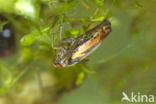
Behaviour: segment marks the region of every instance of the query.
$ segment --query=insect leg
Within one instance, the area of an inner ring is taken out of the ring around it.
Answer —
[[[59,19],[58,17],[55,17],[53,23],[52,23],[51,36],[51,44],[52,48],[55,47],[54,44],[54,28],[57,23]]]
[[[60,41],[62,41],[62,37],[63,27],[63,20],[64,16],[61,16],[61,21],[59,31],[59,35]]]
[[[53,29],[52,27],[51,39],[51,45],[54,50],[60,50],[64,48],[61,46],[55,46],[54,43],[54,37],[53,33]]]
[[[63,50],[65,48],[61,46],[54,46],[53,49],[56,50]]]
[[[62,43],[73,44],[75,42],[75,38],[71,37],[73,38],[62,39],[61,43],[62,41]]]

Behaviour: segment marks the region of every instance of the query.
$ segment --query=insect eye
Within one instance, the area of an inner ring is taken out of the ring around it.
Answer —
[[[55,61],[54,64],[54,66],[59,68],[63,67],[61,64]]]
[[[56,67],[61,68],[63,66],[60,64],[56,64],[55,63]]]
[[[58,63],[54,63],[54,66],[60,68],[62,67],[62,65]]]

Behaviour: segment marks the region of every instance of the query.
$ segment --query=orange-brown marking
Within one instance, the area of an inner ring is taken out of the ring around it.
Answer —
[[[83,44],[84,45],[79,46],[79,48],[77,52],[73,53],[72,58],[73,59],[74,59],[85,56],[87,54],[85,52],[93,47],[103,39],[103,36],[104,38],[106,34],[101,31],[103,30],[101,30],[98,32],[99,34],[97,37],[93,38],[90,40],[89,40]]]

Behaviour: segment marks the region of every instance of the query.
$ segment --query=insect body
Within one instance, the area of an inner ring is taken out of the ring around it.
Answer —
[[[100,45],[102,41],[111,31],[111,25],[109,21],[108,20],[104,20],[103,22],[92,29],[84,34],[85,35],[82,35],[74,39],[70,39],[68,46],[66,47],[59,48],[56,52],[56,57],[54,63],[55,66],[58,67],[64,67],[73,65],[81,61],[82,60],[92,52]]]

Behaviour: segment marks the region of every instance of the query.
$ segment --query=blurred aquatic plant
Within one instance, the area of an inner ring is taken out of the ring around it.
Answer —
[[[14,9],[16,13],[16,14],[20,14],[21,15],[26,16],[35,20],[36,19],[40,19],[38,18],[39,16],[39,11],[40,7],[39,4],[39,0],[32,0],[34,1],[30,0],[17,0],[15,3]]]
[[[53,52],[51,45],[51,30],[53,27],[55,32],[56,32],[60,31],[58,29],[60,21],[60,15],[64,14],[67,12],[71,11],[72,7],[73,9],[76,1],[65,1],[61,3],[59,0],[58,4],[53,8],[52,8],[54,4],[51,3],[47,4],[52,6],[46,6],[50,9],[54,10],[54,11],[48,11],[47,14],[42,15],[42,13],[39,16],[39,12],[45,12],[43,11],[46,7],[43,6],[41,11],[37,1],[18,0],[12,4],[14,5],[12,6],[14,10],[11,11],[6,9],[4,10],[5,14],[1,13],[9,20],[8,22],[13,24],[18,31],[15,33],[18,45],[18,51],[15,55],[15,56],[9,59],[6,59],[6,63],[8,63],[8,67],[3,66],[0,68],[1,70],[1,74],[0,81],[1,85],[0,92],[1,95],[9,94],[11,95],[10,91],[16,90],[18,94],[19,89],[18,89],[20,85],[20,89],[24,89],[26,87],[21,85],[23,83],[24,85],[29,84],[29,79],[33,80],[33,78],[28,78],[26,77],[33,75],[28,72],[35,72],[38,73],[37,69],[39,69],[39,73],[43,71],[43,70],[48,72],[46,72],[47,77],[49,74],[55,78],[50,81],[55,82],[57,84],[48,86],[50,84],[44,83],[43,82],[42,75],[38,74],[39,82],[40,83],[35,86],[40,86],[39,93],[40,91],[43,95],[44,96],[40,95],[43,97],[42,101],[46,100],[49,96],[53,98],[49,101],[53,101],[57,100],[54,98],[59,98],[62,94],[71,90],[75,88],[81,84],[84,78],[85,74],[84,70],[80,70],[81,68],[79,64],[78,66],[80,67],[75,67],[68,69],[54,70],[54,67],[52,66]],[[71,34],[75,35],[79,35],[73,31]],[[46,2],[42,1],[40,5],[44,4]],[[54,90],[50,91],[50,90],[54,87]],[[33,87],[28,88],[31,90],[32,88]],[[11,12],[13,14],[8,14]],[[55,35],[57,34],[59,33],[55,33]],[[56,35],[56,39],[58,38]],[[34,70],[30,71],[30,69]],[[23,92],[19,92],[19,94],[21,93]],[[55,11],[56,8],[56,12],[53,12]],[[23,34],[28,33],[25,35]],[[58,16],[58,21],[57,19]],[[27,21],[29,22],[24,22]]]
[[[3,87],[8,85],[11,81],[12,77],[11,73],[5,65],[1,63],[0,68],[0,75],[1,73],[0,78],[0,84],[1,92],[0,90],[1,94],[2,92]]]
[[[156,36],[151,33],[150,38],[144,33],[148,34],[147,29],[155,33],[155,15],[151,16],[150,10],[154,14],[155,12],[154,0],[150,1],[128,0],[108,0],[110,1],[102,0],[17,0],[13,1],[7,0],[0,0],[0,13],[8,19],[7,23],[12,23],[16,30],[17,47],[18,50],[14,56],[6,59],[1,59],[0,66],[0,95],[4,96],[10,104],[20,104],[24,102],[28,104],[34,102],[38,104],[57,102],[61,98],[67,93],[77,88],[82,85],[87,75],[93,75],[100,83],[102,87],[108,92],[112,99],[120,94],[119,92],[126,86],[129,86],[129,81],[135,72],[139,74],[136,70],[138,68],[143,75],[140,75],[138,81],[130,82],[131,84],[141,81],[147,71],[150,75],[149,67],[154,67],[154,60],[156,48],[154,38]],[[64,14],[63,33],[63,38],[75,37],[84,33],[92,27],[93,27],[105,18],[109,18],[112,24],[113,32],[111,36],[105,41],[105,45],[91,56],[89,61],[80,63],[75,66],[61,69],[53,67],[54,50],[52,48],[51,37],[51,33],[54,32],[54,43],[57,44],[61,17]],[[129,56],[130,52],[124,52],[133,48],[137,50],[137,52],[133,52]],[[139,42],[143,43],[140,49],[139,45],[135,47],[134,44],[139,44]],[[140,56],[138,50],[143,50],[143,52]],[[148,59],[144,54],[148,53]],[[13,99],[12,103],[7,99]],[[138,78],[136,74],[134,80]],[[143,61],[139,61],[139,59],[144,59]],[[151,61],[147,62],[146,58]],[[121,74],[121,78],[117,77]],[[19,101],[15,100],[19,97]],[[139,55],[137,57],[133,54]],[[31,99],[29,101],[25,98]],[[2,28],[3,24],[0,25]],[[147,46],[146,42],[149,43]]]

